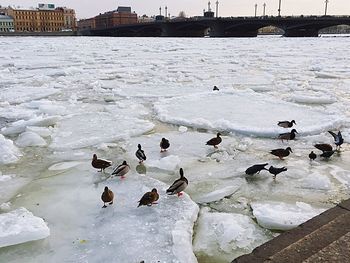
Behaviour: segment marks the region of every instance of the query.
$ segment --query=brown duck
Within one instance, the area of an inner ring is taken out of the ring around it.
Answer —
[[[101,196],[101,198],[104,203],[103,207],[101,208],[105,208],[107,207],[105,203],[109,203],[111,205],[113,204],[114,194],[110,189],[109,190],[107,186],[104,189],[104,191]]]
[[[283,160],[283,157],[287,157],[292,151],[290,147],[285,148],[287,149],[282,149],[282,148],[271,150],[270,153],[278,157],[282,160]]]
[[[100,172],[104,171],[104,169],[112,165],[112,162],[107,160],[102,159],[98,159],[96,154],[93,154],[93,158],[91,163],[93,167],[97,169],[101,169]]]
[[[222,138],[220,136],[222,135],[219,133],[217,133],[217,137],[215,137],[211,139],[208,141],[207,141],[206,145],[214,146],[214,148],[219,148],[216,146],[222,142]]]
[[[167,194],[172,195],[176,194],[179,196],[183,195],[182,194],[181,192],[188,186],[188,182],[187,178],[184,177],[184,173],[182,168],[181,167],[179,171],[180,175],[180,178],[174,181],[174,182],[166,191]]]
[[[309,154],[309,158],[310,160],[314,160],[318,157],[317,156],[312,150],[311,153]]]
[[[298,133],[295,129],[292,129],[291,132],[287,133],[285,133],[279,134],[278,139],[281,139],[283,143],[283,140],[294,140],[296,136],[295,134]]]
[[[161,142],[160,143],[161,152],[167,151],[167,150],[170,146],[169,140],[165,139],[167,138],[162,138]]]
[[[332,145],[328,144],[315,144],[314,147],[322,151],[322,152],[331,151],[333,150]]]
[[[146,192],[142,197],[139,202],[138,208],[139,207],[143,205],[152,206],[152,204],[156,204],[155,202],[159,199],[159,195],[156,188],[153,188],[151,192]]]

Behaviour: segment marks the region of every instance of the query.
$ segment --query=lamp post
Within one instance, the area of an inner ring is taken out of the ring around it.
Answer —
[[[264,3],[263,6],[263,17],[265,17],[266,13],[265,14],[266,8],[266,3]]]
[[[325,0],[325,17],[327,15],[327,11],[328,5],[329,0]]]
[[[278,16],[281,16],[281,0],[279,0],[279,5],[278,12]]]
[[[257,4],[255,4],[255,18],[257,15]]]
[[[159,15],[161,16],[161,7],[159,7],[159,13],[160,11]]]
[[[216,1],[216,18],[218,18],[218,11],[219,1]]]
[[[167,18],[167,6],[165,6],[165,18]]]

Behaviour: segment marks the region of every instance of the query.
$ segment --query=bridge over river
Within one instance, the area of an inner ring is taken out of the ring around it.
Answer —
[[[350,25],[350,16],[302,16],[296,17],[292,16],[282,17],[241,17],[219,18],[211,18],[203,17],[157,21],[153,22],[121,25],[111,28],[88,30],[80,32],[82,35],[103,36],[126,37],[202,37],[206,36],[215,37],[256,37],[260,28],[270,26],[274,26],[283,30],[286,37],[317,37],[320,30],[328,27],[340,25]]]

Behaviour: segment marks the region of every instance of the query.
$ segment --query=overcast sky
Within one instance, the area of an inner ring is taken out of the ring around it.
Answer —
[[[99,13],[115,9],[118,6],[131,6],[133,11],[140,15],[146,14],[150,16],[159,13],[159,7],[162,6],[163,12],[166,4],[168,8],[168,12],[172,15],[178,15],[179,11],[184,11],[188,16],[201,15],[205,7],[207,10],[207,0],[122,0],[118,1],[108,0],[54,0],[50,1],[18,0],[0,0],[0,5],[4,6],[11,5],[26,7],[37,6],[37,3],[52,3],[58,6],[65,6],[75,9],[78,18],[86,18],[94,16]],[[276,15],[278,7],[279,0],[219,0],[219,16],[249,16],[254,15],[254,5],[258,3],[258,14],[262,14],[263,10],[263,3],[266,3],[266,15]],[[311,14],[316,15],[323,15],[325,7],[325,0],[281,0],[282,4],[281,11],[281,15],[307,15]],[[328,14],[333,15],[350,15],[350,0],[329,0],[328,9]],[[212,7],[214,10],[216,0],[212,0]]]

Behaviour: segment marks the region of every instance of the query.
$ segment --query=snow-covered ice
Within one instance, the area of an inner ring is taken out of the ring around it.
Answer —
[[[50,231],[43,219],[35,216],[25,208],[20,208],[6,213],[0,214],[0,247],[4,247],[27,242],[46,238],[50,235]]]
[[[27,131],[20,134],[15,142],[16,145],[20,147],[37,146],[46,146],[47,144],[46,142],[41,136],[34,132],[28,131]]]
[[[297,202],[294,204],[289,204],[280,202],[272,201],[265,202],[255,202],[251,203],[254,215],[261,226],[269,229],[278,230],[288,230],[293,228],[316,216],[325,211],[325,209],[315,208],[308,204],[303,202]]]
[[[13,141],[9,139],[6,139],[1,133],[0,135],[0,153],[1,151],[0,160],[0,164],[8,164],[17,162],[22,155],[18,148],[14,145]]]

